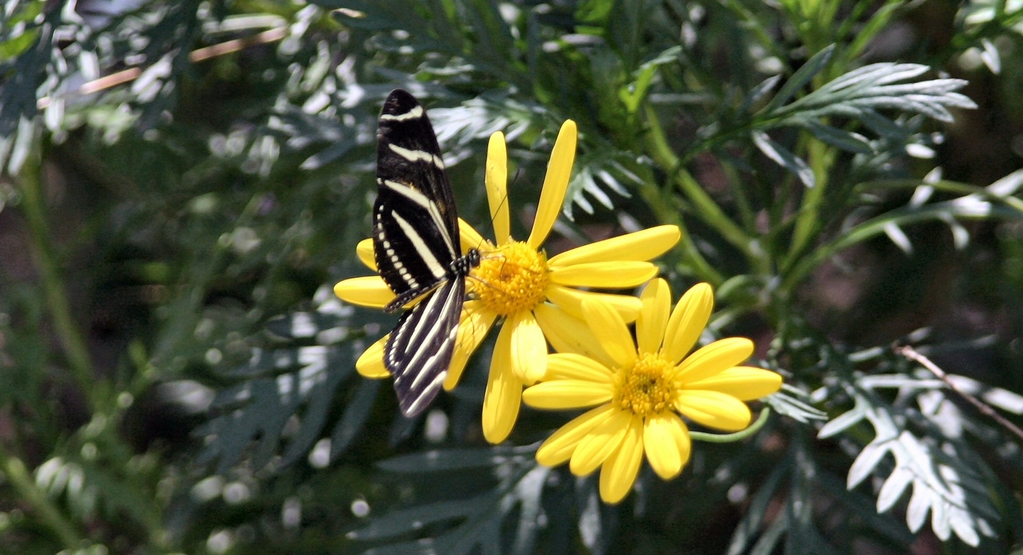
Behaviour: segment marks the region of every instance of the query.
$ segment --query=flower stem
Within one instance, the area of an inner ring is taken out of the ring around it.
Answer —
[[[758,418],[752,425],[741,431],[729,434],[719,434],[690,431],[690,435],[693,440],[715,443],[725,443],[737,441],[744,439],[754,434],[761,429],[768,419],[771,412],[769,407],[764,407]]]
[[[682,165],[682,161],[672,150],[667,141],[653,106],[646,105],[647,143],[652,158],[663,170],[673,177],[678,187],[695,206],[695,212],[707,223],[714,228],[730,243],[748,256],[750,255],[750,237],[724,213],[715,201],[702,189],[697,181]]]
[[[820,230],[822,218],[820,216],[821,209],[829,183],[827,170],[834,162],[834,152],[829,150],[820,142],[813,140],[809,140],[806,146],[808,154],[807,158],[815,176],[816,185],[812,188],[805,190],[800,211],[795,223],[793,234],[788,251],[790,260],[797,260],[803,256],[804,250],[808,248]]]
[[[665,171],[670,175],[675,176],[684,192],[692,192],[689,199],[700,208],[702,213],[712,216],[721,212],[716,204],[706,195],[688,172],[681,168],[679,159],[669,146],[653,106],[647,104],[644,109],[647,130],[646,137],[646,145],[652,159]],[[674,204],[657,185],[649,184],[642,188],[641,193],[650,207],[658,216],[662,223],[678,225],[683,232],[680,244],[685,260],[701,278],[715,285],[721,284],[724,277],[708,263],[697,248],[690,234],[685,232],[686,228],[677,211],[673,209]],[[715,224],[719,219],[708,222],[719,228]],[[724,214],[719,215],[726,220]],[[695,191],[690,190],[695,186]]]
[[[22,197],[20,206],[28,224],[31,254],[41,278],[47,305],[56,335],[67,360],[71,375],[82,391],[89,399],[93,411],[97,408],[95,393],[98,389],[90,355],[84,339],[72,315],[69,302],[66,294],[45,213],[45,206],[38,164],[27,163],[19,175],[18,181]]]

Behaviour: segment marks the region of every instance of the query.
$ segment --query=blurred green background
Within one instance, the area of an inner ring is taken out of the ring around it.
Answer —
[[[915,553],[1018,553],[1023,531],[1018,492],[1023,476],[1022,438],[968,403],[963,392],[1017,424],[1023,408],[1020,334],[1023,318],[1023,1],[562,1],[412,0],[46,2],[10,0],[0,9],[0,553],[428,553]],[[767,427],[744,444],[701,444],[682,476],[666,484],[644,468],[635,493],[614,508],[599,504],[593,480],[535,466],[531,453],[565,416],[526,411],[507,445],[486,446],[478,422],[489,352],[478,354],[456,391],[442,395],[426,419],[401,418],[389,383],[364,380],[353,372],[356,356],[394,324],[393,316],[340,304],[329,289],[337,280],[369,273],[355,258],[355,244],[369,234],[374,189],[376,116],[387,92],[407,88],[427,107],[443,148],[461,216],[481,229],[488,225],[483,179],[486,138],[498,129],[509,137],[513,234],[528,230],[554,136],[565,118],[578,121],[581,137],[568,203],[555,231],[565,247],[667,222],[684,227],[683,243],[659,262],[676,295],[699,280],[716,286],[720,311],[709,334],[746,335],[758,343],[757,363],[783,373],[790,388],[767,402],[776,411]],[[889,348],[895,342],[914,345],[951,375],[960,392]],[[826,86],[853,75],[842,90]]]

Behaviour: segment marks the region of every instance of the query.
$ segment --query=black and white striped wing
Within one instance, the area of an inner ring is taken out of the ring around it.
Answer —
[[[387,97],[379,120],[377,181],[378,194],[374,210],[374,251],[379,273],[397,297],[384,310],[397,311],[418,298],[419,302],[400,317],[385,346],[384,364],[394,378],[394,385],[402,412],[410,418],[423,411],[437,394],[447,374],[454,349],[465,290],[465,277],[471,266],[479,263],[478,253],[462,258],[460,251],[458,224],[452,194],[435,134],[423,107],[406,91],[396,90]]]
[[[423,411],[437,395],[445,380],[454,350],[464,295],[464,279],[451,279],[439,286],[430,296],[402,315],[386,344],[384,359],[385,365],[393,375],[394,386],[402,413],[411,418]]]
[[[395,311],[450,277],[450,264],[460,256],[458,225],[452,195],[434,131],[424,110],[412,95],[402,90],[394,90],[386,100],[379,120],[377,177],[378,195],[374,210],[374,241],[375,259],[381,276],[398,297],[386,310]]]

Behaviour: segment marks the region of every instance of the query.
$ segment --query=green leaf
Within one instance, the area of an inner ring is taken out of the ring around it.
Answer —
[[[581,483],[576,493],[576,506],[581,508],[577,526],[583,544],[592,554],[599,555],[609,553],[615,533],[615,529],[618,519],[613,507],[609,507],[599,498],[598,480],[592,477],[580,481]]]
[[[877,466],[890,451],[889,446],[886,442],[873,442],[863,448],[850,467],[847,478],[847,487],[851,489],[855,487],[874,472]]]
[[[809,120],[805,122],[806,128],[817,138],[823,142],[849,152],[865,154],[872,154],[874,151],[867,138],[857,133],[843,130],[830,126],[822,124],[815,120]]]
[[[326,336],[335,335],[343,337],[346,331],[338,314],[321,312],[299,312],[274,318],[266,323],[266,328],[268,332],[281,338],[290,339],[309,339],[322,335]],[[273,352],[275,358],[287,353],[286,349]],[[258,350],[254,356],[261,354]],[[349,307],[348,313],[352,312]]]
[[[614,0],[583,0],[579,2],[575,12],[575,16],[580,22],[599,27],[603,27],[607,24],[607,20],[611,14],[615,4]]]
[[[754,541],[760,528],[768,515],[772,501],[776,499],[778,491],[784,479],[791,470],[790,461],[788,459],[775,466],[769,475],[759,487],[756,493],[751,500],[748,508],[733,532],[726,555],[738,555],[747,552],[750,546]]]
[[[798,395],[806,399],[807,393],[785,384],[782,391],[773,394],[763,399],[765,403],[781,415],[805,424],[817,420],[827,420],[827,414],[790,394]]]
[[[929,70],[927,65],[882,63],[868,65],[845,74],[786,106],[772,106],[758,115],[780,119],[785,122],[796,123],[801,120],[840,115],[853,116],[863,110],[892,109],[909,113],[917,113],[942,121],[952,121],[952,116],[946,107],[977,108],[975,103],[964,95],[954,92],[966,85],[966,81],[958,79],[939,79],[909,83],[897,83],[916,77]]]
[[[761,131],[752,131],[751,135],[755,146],[769,158],[793,174],[808,188],[813,188],[816,182],[812,169],[800,158],[773,140],[765,133]]]
[[[978,398],[993,407],[1018,415],[1023,414],[1023,396],[1011,391],[1001,388],[991,386],[965,376],[950,374],[947,379],[960,391]]]
[[[601,205],[610,210],[614,209],[615,203],[605,189],[628,199],[631,195],[629,191],[630,186],[634,188],[642,185],[642,179],[627,166],[629,162],[627,153],[614,150],[597,149],[577,157],[573,173],[565,197],[570,200],[564,207],[565,215],[570,219],[574,219],[573,206],[579,206],[586,214],[594,214],[594,208],[589,199],[594,199]]]
[[[619,98],[629,113],[636,113],[647,93],[660,66],[677,61],[682,52],[682,46],[673,46],[657,54],[654,58],[643,63],[638,69],[633,72],[631,81],[619,89]]]
[[[371,518],[366,525],[349,533],[347,537],[359,541],[394,541],[390,544],[370,549],[367,554],[442,553],[456,555],[475,553],[502,553],[502,530],[514,530],[511,553],[533,554],[538,530],[536,521],[544,488],[551,470],[536,463],[532,456],[536,446],[525,448],[498,447],[484,449],[454,449],[419,453],[386,461],[381,466],[396,474],[416,477],[422,486],[449,492],[465,489],[464,484],[478,482],[483,478],[495,480],[496,486],[475,495],[463,496],[448,494],[449,499],[433,498],[423,503]],[[561,520],[569,515],[547,515],[554,520]],[[419,533],[427,536],[412,540],[404,539]],[[445,483],[458,484],[462,487],[443,488]]]
[[[916,539],[903,523],[889,515],[878,514],[875,507],[876,503],[869,497],[848,489],[843,481],[829,472],[820,470],[817,476],[817,483],[831,496],[837,499],[859,518],[864,520],[872,530],[879,532],[896,543],[896,544],[906,550]]]
[[[750,91],[744,100],[740,110],[742,112],[746,112],[770,92],[777,84],[781,79],[781,75],[775,75],[764,80]]]
[[[870,475],[888,474],[877,494],[877,512],[881,513],[891,509],[912,485],[912,492],[907,509],[906,522],[911,531],[916,532],[922,527],[929,511],[934,534],[944,541],[954,533],[966,544],[975,547],[980,544],[980,535],[994,536],[991,520],[999,520],[999,512],[993,507],[983,478],[977,468],[969,465],[979,463],[980,457],[966,453],[967,446],[925,436],[920,437],[900,427],[899,422],[905,422],[905,417],[896,417],[893,413],[896,409],[883,406],[877,398],[866,392],[860,392],[858,397],[868,405],[865,418],[875,427],[876,436],[859,454],[850,469],[847,481],[850,490]],[[881,463],[890,452],[896,462],[891,470],[882,467]],[[935,449],[935,441],[943,441],[943,450]],[[966,455],[973,463],[960,459]],[[959,450],[959,457],[949,455]],[[940,380],[934,387],[941,387]],[[936,395],[941,390],[932,390]]]
[[[218,472],[223,473],[239,462],[255,443],[250,465],[255,469],[262,469],[278,451],[285,425],[291,418],[299,418],[300,430],[289,442],[283,464],[294,462],[310,448],[318,438],[337,387],[354,373],[354,358],[349,345],[331,347],[317,346],[298,349],[298,357],[286,356],[281,359],[301,367],[296,371],[281,374],[274,378],[257,378],[219,392],[210,407],[219,415],[194,431],[196,435],[206,436],[205,444],[197,457],[197,464],[205,464],[219,459]],[[247,365],[238,374],[253,372]],[[305,409],[303,414],[299,415],[300,409]]]
[[[444,471],[499,467],[511,458],[528,456],[535,452],[536,445],[521,447],[506,447],[500,446],[489,448],[440,449],[415,453],[409,455],[388,459],[379,463],[380,468],[387,471],[406,474],[429,473]]]
[[[857,397],[855,405],[852,409],[829,421],[818,431],[817,439],[826,439],[844,431],[856,424],[865,418],[868,406],[866,402]]]
[[[379,389],[384,381],[367,379],[360,381],[352,401],[346,405],[330,437],[330,460],[334,460],[348,449],[354,440],[364,428],[371,414],[372,409],[378,396]]]
[[[769,112],[785,104],[827,66],[835,50],[835,45],[830,45],[816,54],[795,72],[786,82],[775,96],[762,112]]]

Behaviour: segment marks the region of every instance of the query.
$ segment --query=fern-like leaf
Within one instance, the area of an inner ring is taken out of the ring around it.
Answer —
[[[339,386],[355,375],[354,362],[365,346],[363,342],[349,339],[351,333],[376,322],[354,324],[351,307],[342,307],[335,299],[330,299],[316,312],[294,314],[269,322],[268,331],[290,343],[274,349],[255,349],[248,362],[225,373],[223,377],[244,380],[219,392],[212,403],[213,418],[195,430],[194,434],[205,437],[205,444],[196,461],[201,465],[218,460],[218,472],[224,472],[251,452],[250,466],[258,469],[267,465],[275,455],[280,454],[279,467],[290,464],[307,454],[319,440],[338,395]],[[329,461],[344,451],[365,423],[376,396],[377,384],[372,382],[358,388],[352,400],[346,407],[329,438]],[[315,345],[296,345],[310,340],[316,341]],[[294,429],[285,438],[286,429]],[[358,312],[362,317],[370,313]]]
[[[541,495],[551,470],[536,463],[534,458],[535,446],[514,448],[498,447],[483,449],[454,449],[417,453],[385,461],[380,464],[381,468],[410,481],[421,489],[435,491],[438,495],[423,495],[432,501],[397,510],[371,520],[367,525],[349,533],[348,538],[369,542],[387,542],[365,552],[373,555],[441,553],[459,555],[479,552],[487,554],[509,553],[524,554],[533,553],[538,530],[536,523],[542,510]],[[478,494],[452,498],[439,492],[465,489],[469,483],[477,483],[482,479],[496,481],[496,485]],[[546,514],[547,518],[559,519],[568,516]],[[418,531],[426,537],[410,539]]]
[[[888,407],[868,390],[855,389],[853,395],[856,402],[854,408],[838,417],[820,430],[821,437],[832,437],[864,421],[875,429],[875,438],[861,450],[850,467],[847,478],[847,487],[851,490],[872,476],[885,476],[877,492],[877,512],[882,513],[892,509],[912,486],[906,513],[906,524],[915,533],[923,526],[929,512],[933,532],[944,541],[953,533],[970,546],[979,546],[981,535],[994,537],[993,523],[999,520],[999,514],[986,493],[985,477],[967,461],[974,458],[963,444],[944,440],[931,434],[920,436],[906,429],[907,415],[895,407]],[[933,379],[930,383],[909,376],[892,375],[893,380],[870,380],[859,383],[860,387],[896,387],[919,391],[943,386],[942,382]],[[890,376],[870,376],[877,379]],[[888,464],[894,458],[894,467]]]

